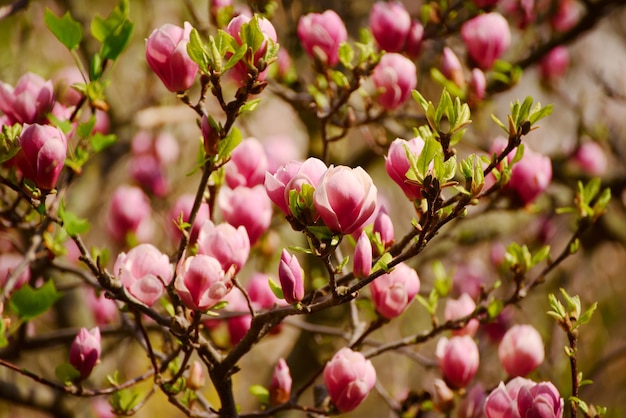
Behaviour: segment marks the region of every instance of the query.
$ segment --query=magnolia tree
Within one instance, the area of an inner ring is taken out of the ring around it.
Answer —
[[[589,382],[578,355],[597,304],[568,278],[579,265],[567,259],[585,258],[592,249],[585,241],[610,205],[619,206],[598,177],[609,171],[608,140],[583,117],[584,107],[543,105],[514,86],[542,82],[529,91],[565,96],[571,44],[610,11],[619,12],[618,1],[547,0],[539,2],[483,0],[445,2],[338,2],[329,10],[314,2],[210,1],[205,13],[190,0],[150,11],[123,0],[102,14],[63,2],[45,7],[20,1],[2,8],[2,18],[19,27],[21,14],[31,13],[32,25],[55,53],[22,48],[21,54],[38,56],[38,66],[11,77],[3,69],[0,90],[0,169],[1,397],[9,403],[56,416],[175,415],[214,417],[321,416],[355,413],[359,416],[445,416],[498,418],[604,416],[608,411],[580,388]],[[550,153],[541,133],[559,112],[580,111],[575,145]],[[500,93],[521,94],[504,107]]]

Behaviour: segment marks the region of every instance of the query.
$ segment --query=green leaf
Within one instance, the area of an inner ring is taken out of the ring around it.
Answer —
[[[509,134],[509,131],[507,127],[493,114],[491,114],[491,117],[494,122],[501,128],[503,129],[505,133]]]
[[[284,299],[284,295],[282,289],[283,288],[270,277],[268,277],[268,284],[274,295],[279,299]]]
[[[349,69],[353,68],[352,62],[354,59],[354,52],[351,46],[346,42],[341,42],[338,52],[338,56],[340,61],[343,66]]]
[[[190,34],[190,39],[187,45],[187,52],[189,56],[199,67],[202,72],[208,73],[210,65],[209,62],[209,54],[204,44],[201,39],[198,31],[194,27]]]
[[[424,146],[419,156],[416,161],[416,171],[421,178],[422,179],[426,177],[430,169],[430,165],[437,155],[439,155],[442,153],[441,149],[441,145],[436,139],[432,138],[425,138],[424,141]]]
[[[546,245],[541,248],[538,252],[534,254],[532,258],[531,265],[533,266],[545,260],[549,257],[550,253],[550,246]]]
[[[262,44],[265,39],[263,32],[261,30],[259,23],[259,19],[256,14],[248,23],[243,24],[240,30],[240,37],[242,41],[242,44],[246,44],[248,47],[252,48],[252,52],[255,53],[258,51]]]
[[[587,324],[591,319],[597,307],[597,302],[595,302],[590,308],[583,313],[577,321],[575,327],[576,328],[577,328],[582,325]]]
[[[64,14],[61,18],[57,17],[50,9],[46,8],[44,19],[46,25],[59,41],[70,50],[78,48],[83,36],[82,27],[80,23],[73,19],[69,11]]]
[[[258,98],[256,99],[249,100],[239,109],[239,114],[241,114],[254,111],[258,106],[261,100],[262,99]]]
[[[100,79],[102,75],[103,69],[103,61],[102,57],[99,52],[95,52],[91,60],[89,70],[90,80],[95,81]]]
[[[69,363],[63,363],[56,367],[55,372],[55,376],[66,385],[71,385],[72,382],[76,381],[81,377],[80,372],[76,369]]]
[[[0,348],[4,348],[4,347],[8,346],[9,342],[6,336],[6,324],[4,320],[0,320]]]
[[[502,310],[504,306],[503,301],[499,299],[493,299],[489,304],[487,308],[487,313],[488,311],[489,318],[494,319],[499,315]]]
[[[24,320],[29,320],[47,312],[62,295],[57,291],[52,280],[48,280],[44,285],[39,288],[35,289],[28,284],[25,285],[13,293],[10,300],[10,307]]]
[[[105,135],[97,131],[90,139],[90,143],[93,149],[96,153],[100,152],[105,149],[112,145],[116,142],[118,138],[115,134],[109,134]]]
[[[19,151],[21,147],[20,146],[19,137],[21,133],[22,128],[22,124],[15,124],[11,126],[4,124],[2,127],[0,134],[0,164],[13,158]]]
[[[228,133],[225,138],[220,141],[218,145],[218,157],[225,161],[230,156],[233,150],[241,143],[242,139],[242,134],[238,128],[232,128]]]
[[[261,403],[266,405],[269,404],[269,393],[268,389],[260,385],[252,385],[249,389],[250,393],[257,398],[257,400]]]
[[[331,70],[330,75],[332,79],[337,86],[341,88],[346,88],[349,86],[349,82],[346,76],[340,71],[335,70]]]
[[[63,222],[63,226],[69,236],[75,236],[79,234],[84,233],[88,231],[90,227],[88,220],[79,217],[75,214],[66,210],[63,202],[60,204],[58,214]]]
[[[224,72],[233,67],[240,61],[241,61],[245,54],[248,48],[248,45],[244,43],[236,49],[234,53],[228,60],[224,65],[220,71]]]
[[[107,37],[103,44],[100,52],[103,59],[115,60],[121,54],[128,44],[132,35],[132,32],[135,24],[129,21],[125,21],[119,28]]]
[[[532,126],[533,125],[538,121],[552,114],[553,107],[551,104],[541,108],[535,112],[531,112],[531,113],[528,119]]]
[[[374,272],[381,269],[386,272],[390,271],[388,264],[393,260],[393,256],[389,253],[385,253],[378,259],[372,268],[372,272]]]

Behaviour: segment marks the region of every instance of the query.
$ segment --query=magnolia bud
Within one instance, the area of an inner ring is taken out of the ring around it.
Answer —
[[[484,70],[491,68],[495,60],[499,58],[510,46],[511,38],[509,26],[507,20],[501,15],[493,12],[480,15],[464,23],[461,29],[461,35],[470,56],[479,67]]]
[[[420,281],[416,271],[403,263],[399,263],[391,272],[382,275],[372,282],[370,289],[372,300],[376,309],[379,314],[388,319],[392,319],[402,314],[415,297],[419,291],[420,285]]]
[[[406,43],[405,48],[405,52],[408,56],[413,57],[418,57],[420,54],[422,49],[424,33],[424,28],[422,24],[418,21],[413,21],[410,30],[408,34]]]
[[[417,159],[422,151],[424,144],[424,140],[419,136],[408,141],[400,138],[395,139],[391,144],[389,148],[388,153],[385,159],[385,168],[388,175],[397,185],[401,187],[408,199],[412,201],[421,198],[421,186],[408,181],[406,174],[410,167],[410,162],[407,156],[407,149]]]
[[[271,203],[263,186],[258,185],[251,188],[241,186],[235,190],[223,188],[218,196],[218,205],[222,213],[224,220],[236,227],[243,226],[246,230],[250,241],[250,245],[254,245],[265,231],[269,228],[271,222],[272,212],[272,208]]]
[[[303,275],[304,273],[296,257],[290,254],[284,249],[283,250],[281,256],[278,272],[279,279],[285,300],[291,304],[301,301],[304,296],[304,284]]]
[[[326,365],[324,369],[324,381],[332,401],[341,412],[348,412],[354,410],[367,396],[376,383],[376,372],[371,362],[364,357],[361,353],[353,351],[348,348],[341,348]]]
[[[391,2],[376,2],[372,7],[369,17],[369,25],[374,38],[381,49],[390,52],[398,52],[402,50],[406,42],[407,37],[411,28],[411,19],[409,14],[402,3],[395,1]]]
[[[71,346],[69,356],[70,363],[74,368],[80,372],[80,379],[83,380],[88,377],[99,360],[101,351],[101,339],[99,327],[96,327],[88,331],[85,327],[80,329]]]
[[[21,148],[16,157],[16,162],[24,177],[34,182],[41,189],[49,190],[54,188],[63,168],[66,157],[67,147],[67,141],[63,132],[57,128],[50,125],[27,125],[21,134],[19,140]]]
[[[327,10],[323,13],[310,13],[300,18],[297,29],[297,34],[303,48],[311,58],[318,58],[324,63],[330,66],[336,65],[339,60],[338,52],[340,44],[347,40],[347,31],[344,23],[337,13],[332,10]]]
[[[476,304],[469,294],[464,293],[457,299],[447,299],[444,311],[444,318],[446,321],[458,319],[466,316],[472,313],[476,309]],[[474,319],[471,319],[464,328],[452,332],[456,335],[465,335],[474,336],[478,328],[479,324],[478,320]]]
[[[510,377],[525,376],[537,368],[544,361],[544,345],[541,336],[534,327],[527,325],[515,325],[508,330],[499,344],[498,353],[499,359],[505,370]]]
[[[230,161],[225,166],[225,174],[226,182],[232,190],[240,186],[244,186],[250,188],[258,185],[263,184],[266,171],[268,167],[268,163],[264,148],[260,142],[254,138],[249,138],[243,142],[233,150]]]
[[[269,389],[270,403],[272,405],[279,405],[288,402],[290,397],[292,385],[292,380],[289,368],[286,362],[283,358],[280,358],[277,363],[273,373]]]
[[[450,80],[456,85],[462,89],[465,85],[465,80],[462,66],[458,58],[454,52],[448,47],[444,47],[442,55],[442,60],[441,69],[444,76]]]
[[[414,63],[406,57],[396,53],[388,53],[383,56],[373,72],[372,79],[376,88],[379,93],[377,97],[378,103],[387,110],[393,110],[405,103],[410,96],[412,90],[416,88],[417,84],[417,70]]]
[[[190,34],[193,28],[187,21],[183,28],[170,24],[166,24],[159,28],[154,30],[146,42],[146,59],[148,64],[152,70],[161,80],[167,89],[173,92],[179,92],[187,90],[193,85],[198,70],[198,66],[189,56],[187,52],[187,46]]]
[[[479,362],[479,353],[478,348],[472,337],[465,335],[450,338],[452,339],[443,338],[439,340],[436,350],[436,355],[439,361],[439,366],[446,381],[452,388],[464,388],[469,384],[478,370]]]
[[[196,360],[192,364],[189,370],[188,379],[187,377],[186,383],[187,387],[192,390],[197,390],[202,388],[205,386],[206,380],[203,368],[202,363]]]
[[[390,248],[393,244],[395,240],[394,228],[391,219],[384,209],[385,208],[381,208],[378,212],[373,226],[373,232],[379,234],[382,243],[385,249]]]
[[[567,48],[563,46],[558,46],[549,51],[540,62],[540,72],[543,79],[548,80],[554,80],[560,78],[566,73],[569,66],[569,53]]]
[[[574,156],[575,163],[587,174],[593,176],[600,176],[605,173],[608,165],[606,154],[600,145],[595,142],[585,142],[579,147]]]
[[[366,232],[362,231],[356,245],[354,254],[353,271],[355,278],[363,278],[370,275],[372,264],[372,246]]]

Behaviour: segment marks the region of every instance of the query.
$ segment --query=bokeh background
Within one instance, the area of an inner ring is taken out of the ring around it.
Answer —
[[[420,273],[423,295],[431,289],[433,261],[439,260],[454,277],[457,289],[476,283],[492,283],[503,276],[493,261],[502,247],[515,240],[535,248],[548,243],[556,254],[567,241],[572,231],[572,217],[554,214],[555,209],[571,202],[576,181],[590,178],[571,158],[581,142],[597,141],[609,161],[601,180],[614,193],[608,212],[594,229],[583,237],[582,250],[551,274],[548,281],[518,306],[506,311],[505,324],[530,323],[543,335],[548,356],[533,378],[553,381],[565,394],[569,387],[568,364],[561,348],[566,343],[564,335],[547,315],[549,293],[564,287],[581,297],[584,307],[598,301],[598,310],[592,321],[582,329],[579,353],[580,370],[595,384],[581,388],[581,397],[589,402],[609,407],[608,417],[626,416],[626,304],[626,165],[626,6],[618,1],[596,25],[567,44],[571,59],[567,75],[547,83],[541,79],[537,65],[529,65],[518,85],[493,95],[472,111],[472,125],[458,151],[461,156],[487,149],[500,131],[490,118],[491,112],[504,119],[510,102],[530,95],[543,104],[552,103],[555,111],[527,139],[527,145],[552,157],[554,177],[548,192],[531,207],[519,208],[497,203],[484,214],[481,206],[468,219],[448,226],[411,265]],[[154,29],[166,23],[181,25],[185,21],[210,32],[207,1],[130,0],[130,15],[135,24],[131,44],[107,74],[110,129],[120,140],[86,167],[84,174],[75,182],[68,205],[93,223],[85,239],[87,244],[111,248],[111,260],[123,249],[106,235],[105,212],[111,193],[119,184],[129,183],[130,143],[138,132],[172,135],[180,152],[166,171],[171,190],[164,198],[153,198],[155,243],[171,254],[176,244],[168,234],[168,212],[179,194],[195,192],[200,173],[192,173],[201,139],[196,114],[165,89],[145,63],[145,40]],[[0,20],[0,80],[12,85],[28,70],[53,81],[65,68],[75,66],[71,56],[45,27],[42,18],[47,7],[59,15],[67,10],[86,27],[95,14],[106,16],[115,5],[115,1],[28,1],[25,8]],[[278,357],[287,357],[297,387],[345,342],[336,336],[302,329],[334,325],[339,332],[347,323],[344,307],[311,317],[305,325],[286,324],[280,334],[258,344],[241,364],[242,371],[235,378],[237,398],[244,412],[257,406],[247,388],[252,384],[266,384]],[[364,166],[372,174],[393,220],[397,238],[409,230],[413,207],[386,175],[383,167],[385,148],[394,137],[412,138],[411,117],[419,113],[415,102],[400,110],[410,117],[387,117],[380,122],[353,129],[347,138],[331,147],[331,163]],[[276,152],[288,142],[296,158],[320,154],[319,133],[311,113],[281,98],[286,88],[271,81],[258,109],[242,118],[238,124],[245,136],[253,136],[267,145],[268,152]],[[97,416],[103,400],[61,397],[10,371],[0,368],[0,417]],[[300,83],[291,87],[300,91],[311,75],[311,62],[300,49],[294,30],[301,14],[333,8],[344,18],[352,40],[367,23],[372,1],[283,1],[278,3],[273,20],[281,46],[289,51]],[[373,361],[388,396],[401,401],[411,392],[432,391],[432,379],[439,374],[434,359],[435,340],[404,353],[387,353]],[[117,368],[125,378],[141,374],[151,366],[134,339],[104,338],[103,361],[90,380],[94,387],[105,386],[105,377]],[[32,325],[32,335],[94,324],[80,289],[68,290],[53,311]],[[56,344],[35,344],[17,353],[0,350],[0,356],[52,379],[55,366],[65,358],[72,333]],[[465,53],[458,35],[428,41],[417,63],[419,67],[418,88],[429,100],[437,101],[441,87],[430,80],[429,69],[440,65],[442,46],[451,46],[463,60]],[[264,241],[266,257],[258,254],[242,275],[243,282],[255,269],[274,275],[281,247],[302,242],[277,216],[271,236]],[[429,328],[429,319],[423,307],[416,303],[400,318],[374,335],[375,341],[388,341]],[[497,359],[497,345],[489,336],[499,329],[481,330],[481,365],[478,377],[489,388],[505,377]],[[550,35],[540,23],[524,32],[513,28],[514,43],[504,58],[516,63]],[[158,394],[136,414],[140,417],[183,416]],[[391,416],[381,396],[373,393],[352,416]],[[50,412],[38,412],[15,400],[31,399],[25,403],[50,405]],[[89,56],[98,46],[86,40],[78,55]],[[415,17],[423,2],[403,1]],[[307,266],[310,277],[324,274],[317,265]],[[207,102],[209,114],[221,116],[215,102]],[[211,402],[217,400],[209,384],[204,393]],[[364,316],[374,315],[363,297]],[[139,393],[146,393],[151,383],[139,384]],[[0,1],[0,8],[10,7],[11,2]],[[311,392],[302,399],[312,404]],[[232,94],[235,84],[226,87]]]

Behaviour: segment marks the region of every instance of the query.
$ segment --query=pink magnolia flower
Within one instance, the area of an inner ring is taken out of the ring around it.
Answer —
[[[304,49],[311,58],[318,58],[324,63],[332,67],[339,62],[338,51],[341,43],[347,41],[347,30],[343,21],[335,11],[331,10],[327,10],[322,13],[310,13],[300,18],[297,29],[297,34]]]
[[[411,17],[403,4],[397,1],[389,2],[382,2],[378,1],[372,7],[369,17],[369,25],[374,38],[381,49],[390,52],[398,52],[402,50],[405,45],[411,26]]]
[[[505,15],[517,23],[517,25],[520,29],[524,29],[535,21],[536,17],[535,2],[534,0],[504,0],[502,3],[501,8]]]
[[[444,47],[442,54],[441,70],[444,76],[451,81],[456,85],[462,89],[465,85],[465,79],[462,65],[456,54],[448,47]]]
[[[280,358],[277,363],[274,370],[269,388],[270,404],[275,405],[286,403],[290,397],[292,385],[292,379],[288,365],[284,358]]]
[[[508,330],[500,342],[498,350],[498,355],[501,363],[507,373],[510,377],[525,376],[537,368],[543,362],[545,354],[543,341],[540,335],[535,328],[529,325],[515,325]]]
[[[483,418],[484,416],[483,412],[485,400],[487,395],[484,388],[480,383],[476,383],[467,393],[465,397],[459,406],[457,418]]]
[[[598,143],[589,141],[584,143],[579,147],[574,156],[574,162],[586,173],[592,176],[601,176],[606,172],[608,163],[606,154],[602,148]]]
[[[283,248],[279,265],[278,274],[279,279],[285,300],[290,304],[293,304],[301,301],[304,296],[304,273],[296,257],[290,254]]]
[[[497,388],[490,393],[485,402],[484,412],[487,418],[522,418],[527,417],[550,418],[562,418],[563,414],[563,401],[556,387],[550,382],[546,382],[536,383],[530,380],[520,377],[516,377],[510,381],[505,385],[502,381]]]
[[[444,311],[444,318],[446,321],[458,319],[466,316],[470,314],[475,310],[476,305],[470,294],[464,293],[457,299],[447,299]],[[465,335],[474,336],[479,327],[479,321],[472,318],[464,328],[453,331],[454,335]]]
[[[21,148],[15,158],[16,163],[25,178],[31,180],[41,189],[49,190],[54,188],[63,168],[66,157],[67,149],[67,140],[63,132],[57,128],[50,125],[42,125],[35,124],[31,125],[27,125],[21,134],[19,140]]]
[[[409,200],[413,201],[421,198],[421,187],[415,183],[410,183],[406,175],[410,167],[410,162],[407,156],[407,147],[409,152],[417,158],[421,153],[425,143],[421,137],[416,137],[408,141],[400,138],[395,139],[391,144],[389,148],[388,153],[385,159],[385,168],[388,175],[395,183],[399,185]]]
[[[245,298],[238,288],[227,294],[224,299],[228,304],[225,311],[236,313],[238,315],[227,318],[227,326],[231,345],[235,345],[241,341],[248,331],[250,329],[252,318],[249,313],[249,309]]]
[[[250,242],[246,230],[242,225],[237,228],[225,222],[215,226],[209,219],[201,227],[198,237],[198,253],[212,256],[219,261],[224,271],[228,271],[234,265],[237,273],[245,264],[248,258],[250,250]]]
[[[147,155],[133,156],[129,163],[130,171],[130,176],[145,190],[149,193],[157,197],[164,197],[169,191],[169,182],[166,176],[164,169],[156,158],[152,155],[146,154]]]
[[[182,216],[183,222],[188,222],[194,202],[195,198],[194,194],[184,194],[178,198],[170,212],[169,218],[171,222],[170,225],[170,230],[175,237],[175,238],[180,239],[181,233],[174,223]],[[196,215],[195,221],[190,231],[189,241],[192,245],[196,243],[200,230],[204,223],[209,220],[209,207],[206,202],[202,202]]]
[[[4,288],[9,278],[12,274],[24,260],[24,256],[21,254],[13,252],[8,252],[0,254],[0,288]],[[23,272],[19,276],[15,282],[13,289],[18,289],[30,281],[31,275],[30,267],[27,265]]]
[[[372,282],[370,289],[372,300],[376,309],[380,315],[388,319],[392,319],[402,314],[415,297],[419,291],[420,285],[420,280],[415,270],[403,263],[399,263],[391,272],[382,275]]]
[[[272,207],[265,190],[262,185],[258,185],[251,188],[243,187],[239,187],[235,190],[223,188],[218,197],[218,205],[222,213],[224,220],[236,227],[242,226],[246,229],[250,241],[250,245],[254,245],[265,231],[269,228],[271,222],[272,212]]]
[[[464,23],[461,29],[461,35],[470,56],[482,70],[490,69],[495,61],[510,47],[511,37],[508,23],[504,17],[497,13],[493,12],[480,15]]]
[[[417,84],[417,70],[414,63],[410,60],[402,55],[395,53],[388,53],[383,56],[373,72],[372,77],[373,82],[376,88],[380,93],[377,97],[378,103],[387,110],[393,110],[405,103],[410,96],[412,90],[416,88]]]
[[[439,340],[436,350],[436,355],[438,359],[439,365],[446,382],[453,388],[464,388],[469,384],[477,372],[479,364],[479,351],[477,346],[472,337],[466,335],[452,337],[451,339],[443,338]]]
[[[361,278],[368,277],[371,271],[372,265],[372,245],[365,231],[362,231],[357,241],[356,247],[354,252],[353,271],[355,278]]]
[[[256,138],[249,138],[241,143],[231,154],[231,159],[225,166],[225,176],[227,185],[232,189],[242,186],[250,188],[259,185],[263,184],[266,170],[268,169],[268,163],[263,146]]]
[[[124,242],[129,234],[134,234],[140,242],[149,240],[153,234],[151,219],[152,211],[149,199],[140,188],[132,186],[122,185],[117,188],[113,193],[106,220],[106,224],[107,230],[113,239],[119,242]]]
[[[407,37],[405,48],[405,53],[410,57],[418,57],[421,52],[423,44],[424,32],[424,28],[422,24],[418,21],[413,21]]]
[[[525,205],[533,202],[538,196],[544,192],[550,183],[552,178],[552,167],[550,158],[534,151],[527,146],[525,146],[524,154],[521,160],[516,163],[513,167],[510,180],[504,189],[512,191],[521,202]],[[492,145],[490,153],[501,152],[506,146],[506,139],[498,136]],[[514,156],[513,151],[506,157],[510,162]],[[492,176],[488,176],[485,181],[493,181]]]
[[[280,167],[273,175],[266,171],[264,184],[268,197],[287,215],[291,214],[289,206],[289,196],[291,190],[301,191],[303,183],[316,187],[327,170],[327,166],[321,160],[312,157],[302,162],[296,161],[292,161]]]
[[[371,362],[360,353],[345,347],[338,351],[326,365],[323,374],[326,387],[332,401],[341,412],[348,412],[354,410],[367,396],[374,386],[376,381],[376,372]]]
[[[315,208],[327,227],[334,231],[344,234],[350,234],[362,226],[366,222],[376,209],[377,189],[368,173],[360,167],[354,169],[344,166],[338,166],[329,168],[321,179],[319,184],[314,193],[313,197]]]
[[[180,148],[177,139],[171,134],[165,131],[154,133],[143,130],[137,133],[133,138],[131,144],[131,151],[134,156],[141,156],[148,155],[152,156],[163,166],[168,166],[174,163],[177,159],[180,153]]]
[[[540,72],[543,79],[548,80],[554,80],[560,78],[567,72],[569,65],[569,53],[567,48],[563,46],[557,46],[545,55],[540,62]]]
[[[119,310],[117,305],[114,300],[105,297],[104,293],[102,293],[98,296],[92,289],[87,289],[85,293],[85,298],[86,304],[93,314],[96,324],[101,325],[109,324],[115,321],[119,314]]]
[[[258,18],[259,27],[264,37],[263,41],[259,47],[254,53],[254,66],[258,67],[259,60],[265,55],[270,41],[276,44],[277,40],[276,30],[270,21],[264,18]],[[225,30],[235,39],[240,46],[243,42],[241,38],[241,29],[243,25],[249,23],[252,19],[249,15],[242,14],[232,19]],[[249,68],[244,61],[239,61],[232,69],[233,78],[240,84],[244,84],[248,77]],[[263,80],[267,72],[267,67],[257,76],[257,80]]]
[[[69,360],[71,365],[80,372],[80,379],[83,380],[88,377],[99,360],[101,352],[101,337],[99,328],[96,327],[88,331],[85,327],[80,329],[71,346],[69,354]]]
[[[181,264],[177,267],[177,275],[174,284],[177,293],[183,302],[188,308],[199,311],[206,311],[222,300],[232,287],[231,279],[230,275],[225,274],[219,261],[208,255],[199,254],[195,256],[189,257]]]
[[[114,267],[114,273],[120,280],[122,284],[133,297],[148,306],[152,306],[162,295],[164,291],[164,284],[169,284],[173,277],[173,272],[167,255],[161,253],[157,248],[150,244],[140,244],[132,249],[127,253],[121,252],[117,258]]]
[[[154,30],[147,40],[146,45],[146,59],[148,64],[152,70],[161,80],[167,89],[173,92],[178,92],[188,90],[193,84],[198,71],[198,67],[196,63],[192,61],[187,52],[187,46],[190,34],[193,28],[188,22],[185,22],[183,28],[170,24],[166,24],[159,28]]]
[[[559,32],[564,32],[568,31],[572,28],[579,22],[581,11],[580,7],[575,0],[558,0],[558,6],[555,14],[551,17],[550,22],[555,30]]]
[[[66,106],[74,106],[78,104],[82,96],[76,89],[72,87],[74,84],[85,83],[83,76],[77,66],[67,66],[56,72],[52,77],[56,93],[56,101]]]
[[[47,114],[51,112],[54,106],[54,93],[52,81],[47,81],[35,74],[29,72],[20,77],[15,88],[6,83],[0,82],[0,110],[5,114],[8,119],[8,124],[23,123],[29,124],[40,123],[45,123],[47,120]]]

